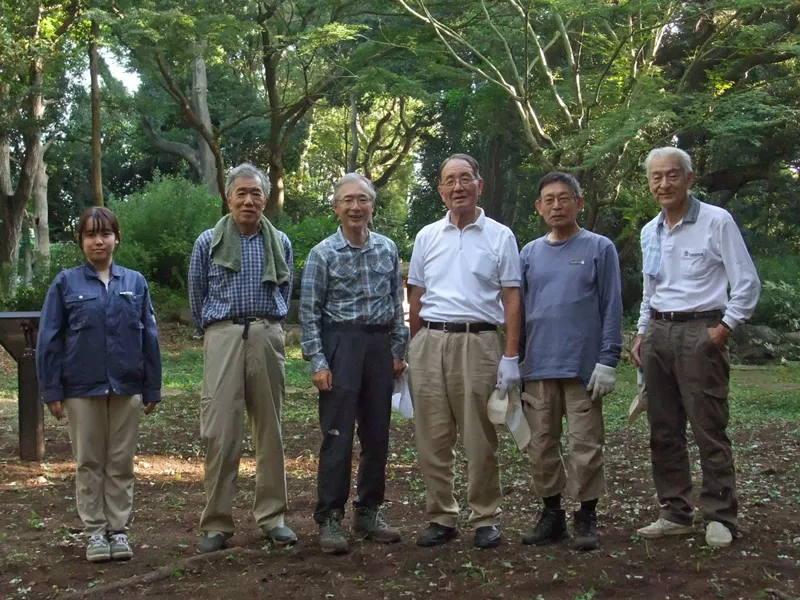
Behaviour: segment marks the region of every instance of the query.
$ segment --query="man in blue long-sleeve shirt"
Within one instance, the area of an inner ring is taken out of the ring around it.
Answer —
[[[579,182],[570,174],[553,172],[540,179],[537,209],[551,229],[548,234],[527,244],[520,254],[525,315],[522,340],[525,411],[532,433],[530,449],[535,493],[543,498],[544,508],[534,531],[522,537],[525,544],[543,545],[567,538],[565,511],[561,507],[561,495],[567,480],[560,449],[562,418],[566,415],[569,433],[569,459],[570,483],[582,507],[574,513],[574,544],[577,549],[590,550],[599,547],[596,529],[596,505],[605,488],[602,451],[604,436],[602,397],[614,390],[616,377],[615,370],[621,351],[621,323],[622,311],[620,271],[616,249],[609,239],[582,229],[576,221],[583,204]]]

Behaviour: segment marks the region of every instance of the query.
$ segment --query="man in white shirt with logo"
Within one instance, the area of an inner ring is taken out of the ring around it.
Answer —
[[[760,281],[739,229],[728,211],[699,201],[688,192],[694,178],[689,154],[679,149],[670,147],[651,150],[645,163],[651,193],[663,211],[643,228],[641,235],[644,278],[644,290],[637,335],[632,350],[632,361],[643,368],[646,387],[649,394],[648,415],[653,476],[660,506],[659,519],[638,531],[639,535],[650,539],[693,532],[692,482],[687,450],[686,423],[690,423],[699,451],[703,477],[700,501],[706,525],[706,543],[714,547],[727,547],[738,530],[734,463],[730,439],[727,434],[729,367],[727,339],[734,328],[752,315],[760,295]]]
[[[491,549],[502,541],[498,526],[502,494],[496,457],[497,433],[487,414],[488,400],[495,388],[507,389],[520,384],[518,352],[521,323],[520,264],[516,239],[509,228],[487,217],[477,204],[483,185],[477,162],[466,154],[454,154],[443,162],[439,170],[439,192],[449,210],[444,218],[423,228],[416,236],[408,280],[413,287],[410,299],[409,371],[415,411],[415,438],[420,466],[426,487],[426,508],[429,524],[416,542],[421,546],[436,546],[456,538],[459,508],[454,496],[454,447],[460,430],[468,465],[467,502],[472,510],[468,522],[475,530],[474,546]],[[507,339],[503,349],[497,327],[506,324]]]

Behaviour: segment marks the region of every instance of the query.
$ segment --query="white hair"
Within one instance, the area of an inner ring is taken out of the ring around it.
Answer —
[[[265,199],[270,195],[271,185],[264,173],[252,164],[245,162],[231,169],[227,175],[225,187],[226,197],[230,196],[234,183],[238,178],[245,177],[253,178],[259,181]]]
[[[645,167],[646,173],[649,177],[650,171],[650,167],[653,159],[665,157],[676,157],[679,159],[683,172],[687,175],[693,173],[692,160],[689,154],[680,148],[667,146],[668,147],[662,147],[651,150],[645,160]]]
[[[377,193],[371,180],[360,174],[355,172],[344,174],[334,185],[332,202],[336,204],[340,188],[349,183],[358,183],[370,198],[371,201],[375,201]]]

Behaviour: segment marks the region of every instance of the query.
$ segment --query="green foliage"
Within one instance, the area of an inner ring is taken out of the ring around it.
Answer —
[[[0,297],[0,311],[36,311],[41,310],[48,290],[53,280],[62,270],[82,264],[84,260],[84,256],[76,243],[52,243],[49,269],[35,269],[31,287],[20,286],[11,291],[3,290],[4,292]],[[0,272],[0,289],[9,279],[4,272]],[[7,271],[10,265],[5,265],[3,271]]]
[[[154,282],[148,282],[152,302],[157,319],[162,322],[167,321],[178,321],[181,311],[189,306],[189,301],[187,293],[183,291],[177,292],[167,287]]]
[[[800,331],[800,255],[787,255],[779,257],[766,257],[757,259],[756,264],[762,283],[762,291],[759,304],[753,317],[750,322],[754,324],[766,325],[784,331]]]
[[[115,258],[119,264],[141,272],[149,282],[176,290],[185,289],[188,275],[188,266],[193,245],[200,233],[213,226],[219,217],[218,199],[210,197],[205,186],[196,185],[180,177],[163,177],[156,173],[155,179],[140,192],[121,200],[114,200],[108,204],[119,219],[123,239]]]
[[[334,215],[309,217],[297,223],[293,222],[285,216],[281,217],[276,224],[276,227],[284,232],[292,242],[295,270],[300,271],[304,266],[306,258],[313,247],[336,231],[338,223]]]

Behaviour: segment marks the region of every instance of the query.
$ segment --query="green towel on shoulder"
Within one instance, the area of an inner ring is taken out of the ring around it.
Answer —
[[[212,262],[237,272],[241,271],[242,261],[242,252],[240,234],[231,215],[227,214],[218,221],[213,230],[211,245]],[[289,281],[290,272],[284,256],[284,250],[281,238],[277,229],[262,215],[260,219],[260,226],[263,238],[264,252],[264,257],[262,283],[271,283],[280,285]]]

